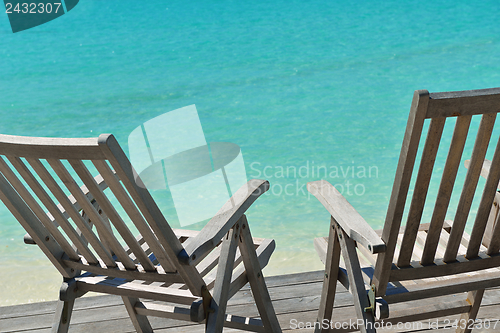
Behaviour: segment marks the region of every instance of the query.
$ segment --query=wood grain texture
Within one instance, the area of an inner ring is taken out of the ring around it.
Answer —
[[[413,251],[413,249],[425,204],[431,177],[445,122],[445,118],[437,118],[431,120],[420,163],[408,216],[401,248],[399,254],[397,264],[400,268],[409,265]]]
[[[392,265],[398,235],[404,210],[406,198],[410,184],[412,174],[421,134],[429,101],[429,92],[424,89],[419,91],[415,91],[411,107],[410,112],[397,169],[382,235],[382,239],[387,247],[387,251],[378,256],[373,281],[376,286],[377,296],[383,295],[389,281],[390,269]]]
[[[354,241],[342,230],[338,224],[335,224],[337,234],[341,249],[341,253],[346,264],[346,268],[350,286],[350,290],[353,296],[356,314],[358,320],[362,320],[363,324],[358,328],[363,333],[372,333],[377,331],[373,327],[375,320],[373,312],[364,310],[370,306],[366,291],[365,284],[362,277],[361,268],[359,263]]]
[[[490,213],[493,206],[495,196],[497,192],[497,189],[500,178],[500,137],[495,150],[495,152],[492,163],[494,167],[490,168],[490,172],[488,176],[484,187],[482,196],[476,216],[473,228],[471,234],[466,256],[468,259],[476,257],[480,250],[486,229]],[[490,245],[490,249],[488,253],[490,255],[496,252],[493,246]],[[493,235],[493,239],[498,238]]]
[[[208,312],[206,332],[221,333],[224,325],[227,303],[229,294],[230,284],[232,276],[236,251],[239,239],[241,222],[235,224],[227,233],[223,240],[221,247],[221,251],[214,290],[210,306],[211,311]]]
[[[201,292],[204,282],[194,266],[186,265],[179,261],[179,256],[183,256],[185,252],[184,248],[178,239],[154,200],[148,190],[138,185],[135,178],[133,167],[113,135],[103,134],[99,136],[98,142],[104,154],[138,208],[160,242],[175,269],[182,277],[188,286],[190,291],[197,296],[201,296]]]
[[[81,160],[69,160],[70,164],[84,183],[99,204],[100,207],[108,219],[110,219],[116,229],[133,253],[138,261],[146,271],[155,271],[155,268],[151,261],[138,243],[136,239],[108,198],[98,186],[94,179]],[[89,211],[86,207],[86,213],[90,215],[94,223],[101,221],[101,214],[94,209]],[[129,258],[128,254],[124,251],[122,246],[118,244],[121,250],[117,254],[120,259],[120,253],[124,258]],[[83,192],[79,191],[79,195],[84,202],[83,206],[87,206],[91,203],[87,200],[86,200]],[[104,227],[104,220],[103,223],[103,228],[106,232],[112,229]],[[129,267],[124,263],[125,266],[129,268],[135,269],[135,262],[133,267]]]
[[[479,129],[477,135],[472,154],[471,161],[462,190],[455,216],[452,229],[450,235],[450,240],[447,245],[444,257],[444,262],[450,262],[455,260],[470,209],[479,178],[482,166],[484,160],[491,135],[494,125],[496,114],[485,114],[482,117]]]
[[[386,245],[362,217],[350,204],[335,187],[325,180],[311,182],[307,184],[308,191],[316,197],[347,234],[355,241],[361,245],[365,246],[371,253],[379,253],[385,251]]]
[[[239,220],[255,200],[269,189],[269,181],[253,179],[243,186],[234,194],[205,226],[198,235],[185,244],[185,253],[179,257],[185,264],[194,265],[205,255],[206,251],[211,249],[219,243],[223,235],[227,233],[232,226]]]
[[[149,246],[149,247],[162,267],[167,272],[176,272],[175,268],[170,259],[151,229],[148,225],[132,200],[109,166],[105,161],[92,161],[97,170],[98,170],[121,205],[142,236]]]
[[[239,248],[242,254],[243,261],[247,276],[252,292],[257,307],[266,333],[281,333],[281,328],[277,319],[275,311],[262,272],[262,267],[259,261],[254,245],[246,216],[244,214],[241,219],[240,236]]]
[[[468,116],[480,114],[497,113],[500,111],[500,88],[494,88],[490,89],[485,89],[464,91],[450,92],[434,93],[430,94],[430,100],[426,118],[428,118],[462,116]]]
[[[323,287],[321,293],[321,299],[318,312],[317,322],[322,323],[324,320],[331,321],[337,284],[337,279],[339,272],[339,267],[341,252],[340,246],[336,229],[334,224],[335,222],[333,218],[331,218],[330,230],[327,244],[325,244],[326,248],[326,254],[323,261],[325,264],[325,274],[323,282]],[[316,327],[314,331],[316,333],[322,332],[321,327]]]
[[[441,180],[430,224],[428,233],[421,260],[421,265],[427,265],[432,264],[436,254],[439,238],[443,225],[450,201],[465,144],[471,120],[471,116],[460,116],[457,119]]]
[[[26,137],[7,135],[0,135],[0,155],[13,156],[28,158],[33,158],[37,159],[50,157],[58,159],[103,159],[104,156],[99,148],[98,143],[96,138],[54,138],[32,137]]]

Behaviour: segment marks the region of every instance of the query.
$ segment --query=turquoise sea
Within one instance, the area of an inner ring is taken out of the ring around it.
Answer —
[[[329,216],[314,198],[308,196],[305,185],[309,181],[325,178],[343,190],[343,194],[374,228],[381,228],[384,220],[413,91],[425,88],[432,92],[500,87],[500,2],[491,0],[476,2],[457,0],[410,1],[406,0],[368,1],[283,1],[179,0],[121,1],[82,0],[73,10],[49,23],[13,35],[6,14],[0,12],[0,134],[59,137],[90,137],[112,132],[128,152],[128,135],[139,125],[168,111],[195,104],[207,142],[235,142],[241,149],[248,178],[265,178],[271,182],[271,190],[254,204],[247,215],[254,236],[275,238],[278,247],[265,271],[267,275],[322,269],[313,247],[313,239],[328,233]],[[37,247],[24,245],[22,240],[25,232],[5,207],[0,204],[0,305],[58,299],[60,276]],[[174,227],[179,226],[169,207],[161,207]]]

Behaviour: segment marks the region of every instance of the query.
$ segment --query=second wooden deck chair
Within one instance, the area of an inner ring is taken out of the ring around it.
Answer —
[[[223,326],[259,332],[281,332],[261,270],[267,263],[274,248],[274,241],[267,239],[252,239],[244,212],[269,186],[267,181],[253,180],[236,192],[233,196],[207,224],[201,232],[171,229],[169,225],[147,189],[137,185],[132,166],[113,135],[102,135],[98,138],[82,139],[34,138],[0,135],[0,198],[64,278],[52,332],[68,332],[74,300],[89,291],[122,296],[126,308],[137,332],[153,332],[147,316],[156,316],[205,323],[207,332],[222,332]],[[258,310],[253,317],[226,315],[227,301],[249,281]]]
[[[415,92],[403,142],[395,179],[383,230],[375,232],[360,215],[336,189],[326,181],[308,183],[308,190],[317,197],[332,216],[329,237],[315,239],[315,246],[326,267],[318,321],[325,325],[316,327],[317,332],[330,327],[328,323],[331,318],[337,279],[353,293],[357,318],[362,332],[376,332],[376,319],[383,319],[386,325],[461,314],[461,317],[450,317],[449,322],[459,332],[468,332],[476,325],[475,320],[485,288],[500,286],[500,225],[497,221],[498,215],[498,189],[500,175],[500,154],[499,133],[495,126],[495,120],[500,109],[500,88],[483,90],[439,93]],[[463,185],[455,184],[467,138],[473,139],[475,133],[471,154]],[[435,181],[437,191],[429,191],[430,180]],[[470,212],[475,194],[478,206]],[[468,292],[468,296],[454,297],[450,302],[450,296]],[[492,155],[492,162],[484,161],[487,153]],[[457,205],[449,205],[453,194]],[[443,131],[447,122],[453,127]],[[487,179],[479,182],[481,173]],[[407,223],[401,227],[404,215]],[[423,214],[426,205],[429,213]],[[442,135],[449,132],[449,138]]]

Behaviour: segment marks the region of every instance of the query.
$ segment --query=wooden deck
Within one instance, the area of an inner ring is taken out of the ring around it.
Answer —
[[[322,285],[323,272],[319,271],[271,277],[266,278],[270,294],[282,328],[286,332],[313,332],[313,329],[299,329],[297,326],[315,322]],[[80,297],[76,302],[71,322],[70,333],[76,333],[121,332],[119,333],[135,332],[120,298],[115,296]],[[4,307],[0,307],[0,332],[50,332],[50,328],[53,318],[56,301]],[[500,332],[500,321],[497,325],[496,320],[500,318],[500,289],[492,289],[485,293],[483,301],[478,317],[483,320],[490,319],[492,324],[489,329],[476,329],[472,332]],[[151,322],[156,333],[185,332],[195,333],[204,331],[204,325],[194,325],[179,321],[152,317]],[[257,308],[251,304],[251,294],[247,285],[231,301],[227,312],[248,316],[257,315]],[[432,325],[438,324],[439,328],[429,328],[429,322],[424,322],[405,328],[380,329],[379,332],[416,332],[421,331],[454,333],[454,329],[443,327],[459,317],[454,316],[431,321]],[[354,311],[351,296],[343,287],[339,286],[340,291],[336,298],[334,314],[336,319],[347,320],[354,317]],[[224,332],[237,332],[229,329]],[[424,302],[433,302],[431,298]]]

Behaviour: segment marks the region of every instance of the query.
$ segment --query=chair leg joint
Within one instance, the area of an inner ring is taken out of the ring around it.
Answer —
[[[88,292],[79,290],[75,279],[64,279],[60,289],[60,300],[63,301],[70,301],[80,297],[87,293]]]

